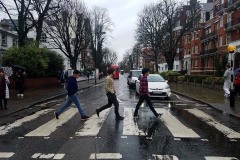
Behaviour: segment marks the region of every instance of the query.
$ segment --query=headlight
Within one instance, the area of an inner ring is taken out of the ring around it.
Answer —
[[[164,89],[170,89],[169,85],[168,85],[164,87],[166,88]]]

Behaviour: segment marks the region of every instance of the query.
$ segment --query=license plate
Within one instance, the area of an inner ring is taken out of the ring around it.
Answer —
[[[163,92],[161,91],[153,91],[154,94],[161,94]]]

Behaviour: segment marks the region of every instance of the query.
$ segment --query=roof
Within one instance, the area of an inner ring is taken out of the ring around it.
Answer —
[[[12,31],[7,30],[7,29],[0,26],[0,33],[8,34],[9,35],[16,36],[17,38],[17,33]]]
[[[213,3],[200,3],[202,10],[206,10],[204,11],[209,12],[213,9]]]

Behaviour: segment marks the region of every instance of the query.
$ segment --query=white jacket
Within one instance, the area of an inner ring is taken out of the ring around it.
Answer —
[[[9,86],[10,82],[7,76],[5,76],[6,82],[6,88],[5,97],[6,99],[10,98],[8,84]]]

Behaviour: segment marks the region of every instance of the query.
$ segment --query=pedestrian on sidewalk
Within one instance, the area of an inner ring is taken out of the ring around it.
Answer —
[[[223,76],[224,78],[224,82],[223,89],[225,93],[224,95],[225,97],[229,97],[230,95],[230,91],[231,77],[231,71],[230,64],[227,64],[226,66],[226,70]]]
[[[240,96],[240,68],[237,73],[234,81],[235,91],[235,96],[238,96],[236,95]]]
[[[55,112],[54,112],[56,120],[57,119],[59,119],[59,117],[72,103],[73,102],[74,102],[78,109],[81,116],[81,120],[87,120],[89,118],[84,112],[82,107],[81,106],[80,101],[77,94],[78,88],[77,81],[76,79],[80,77],[80,71],[76,70],[74,70],[73,73],[73,75],[69,77],[67,85],[67,91],[68,96],[66,101],[64,105],[59,109]]]
[[[113,75],[115,74],[115,69],[111,68],[108,71],[108,76],[106,78],[105,82],[105,86],[106,94],[108,98],[108,104],[107,104],[103,106],[98,109],[96,109],[96,113],[99,118],[99,113],[104,110],[111,107],[112,105],[113,104],[114,104],[115,110],[116,120],[122,120],[125,118],[121,116],[120,117],[119,110],[119,103],[117,99],[116,93],[114,85]]]
[[[9,78],[8,80],[8,76],[5,76],[3,69],[0,69],[0,108],[1,110],[5,109],[5,110],[9,109],[7,107],[7,100],[9,97],[9,90],[8,86],[10,83]],[[2,103],[3,100],[3,105]]]
[[[26,74],[24,70],[19,68],[16,73],[16,84],[18,92],[18,95],[16,96],[20,97],[18,96],[23,97],[24,95],[24,77]]]
[[[149,75],[150,71],[148,68],[144,68],[142,71],[142,76],[140,78],[140,83],[139,96],[139,100],[136,106],[134,113],[134,118],[139,118],[138,111],[140,106],[144,101],[144,99],[147,103],[149,107],[155,116],[156,117],[158,117],[162,115],[161,113],[157,113],[153,106],[149,96],[148,87],[148,83],[147,76]]]

